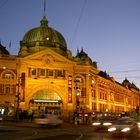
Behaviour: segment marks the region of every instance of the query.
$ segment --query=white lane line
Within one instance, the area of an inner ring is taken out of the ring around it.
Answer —
[[[74,140],[80,140],[83,136],[82,132],[81,134],[80,132],[80,136]]]

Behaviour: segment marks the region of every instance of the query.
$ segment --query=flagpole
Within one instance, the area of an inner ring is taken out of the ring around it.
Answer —
[[[46,16],[46,0],[44,0],[44,16]]]

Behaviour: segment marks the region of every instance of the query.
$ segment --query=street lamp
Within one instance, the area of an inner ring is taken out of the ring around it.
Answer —
[[[79,107],[80,101],[79,100],[80,92],[81,92],[79,88],[77,86],[76,89],[76,106],[77,112]]]
[[[81,91],[77,85],[78,80],[77,82],[77,80],[73,81],[75,82],[75,90],[76,102],[76,111],[78,111],[79,105],[80,101],[79,103],[79,98]]]
[[[18,83],[16,84],[17,88],[16,99],[17,104],[16,109],[16,119],[19,120],[19,110],[20,96],[20,91],[21,81],[21,77],[18,77]]]

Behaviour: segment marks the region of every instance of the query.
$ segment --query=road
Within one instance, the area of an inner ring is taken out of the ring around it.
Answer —
[[[108,135],[109,134],[101,133],[96,133],[88,134],[84,134],[80,133],[82,134],[64,134],[60,135],[44,136],[39,138],[35,138],[31,140],[133,140],[131,139],[136,140],[140,140],[140,136],[134,137],[116,137],[118,138],[114,137],[114,138]]]
[[[132,138],[114,138],[110,137],[110,138],[105,137],[102,135],[98,135],[100,134],[96,135],[92,135],[92,136],[87,135],[80,137],[79,137],[76,135],[63,135],[48,137],[46,137],[38,139],[32,139],[35,140],[133,140],[131,139],[135,140],[139,140],[140,138],[140,137],[134,138],[130,137]]]
[[[114,138],[105,133],[94,132],[92,128],[90,127],[85,126],[77,127],[68,127],[54,128],[38,127],[40,126],[32,127],[27,125],[23,127],[21,124],[21,126],[19,125],[17,126],[13,124],[0,124],[0,139],[3,140],[133,140],[140,140],[140,133],[138,136],[129,138],[130,137],[126,138],[121,137],[119,138]]]

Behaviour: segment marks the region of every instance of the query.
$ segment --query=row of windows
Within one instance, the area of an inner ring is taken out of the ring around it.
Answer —
[[[63,70],[56,70],[48,69],[34,68],[29,68],[29,71],[28,76],[31,77],[29,76],[33,77],[31,76],[36,77],[56,77],[54,78],[61,77],[65,77],[65,71]],[[14,79],[15,78],[14,74],[10,71],[7,71],[2,74],[2,79]]]
[[[117,112],[115,113],[120,112],[124,111],[124,107],[120,106],[111,106],[110,111],[113,112]],[[107,108],[107,104],[99,104],[100,111],[103,112],[109,111]],[[97,110],[97,106],[95,102],[92,102],[92,110],[96,111]]]
[[[113,110],[113,106],[112,106],[110,111],[114,112],[118,113],[116,112],[120,112],[124,111],[124,107],[119,106],[115,106]],[[108,111],[107,106],[106,104],[99,104],[100,111],[102,112],[103,111],[104,112]]]
[[[105,91],[100,91],[99,95],[99,99],[106,100],[107,100],[107,93],[103,92]]]
[[[35,68],[29,68],[28,76],[31,77],[43,77],[41,78],[49,77],[56,77],[54,78],[61,77],[65,77],[65,71],[63,70],[57,70],[49,69]]]
[[[105,104],[99,104],[100,112],[102,112],[103,110],[103,112],[107,111],[106,108],[107,110],[107,105]]]
[[[118,106],[112,106],[111,104],[111,110],[109,111],[118,113],[124,111],[124,107]]]
[[[113,97],[113,94],[110,98],[110,101],[120,102],[123,103],[124,101],[124,97],[121,95],[116,95],[116,93]],[[107,100],[107,93],[101,92],[100,91],[99,98],[103,100]],[[96,94],[94,90],[92,90],[91,94],[93,98],[96,98]],[[131,99],[129,96],[127,99],[127,103],[131,105]]]
[[[124,96],[116,94],[114,94],[114,100],[115,102],[122,102],[123,104],[124,100]],[[100,91],[99,94],[99,99],[105,100],[109,99],[107,97],[108,97],[106,92],[104,91]],[[113,101],[113,99],[111,97],[110,100]]]
[[[117,102],[122,102],[123,104],[124,100],[124,96],[116,94],[114,96],[114,101]]]
[[[16,92],[16,85],[11,85],[7,84],[3,85],[5,84],[0,84],[0,94],[15,94]]]
[[[120,112],[124,111],[124,107],[119,106],[115,106],[115,112]]]

